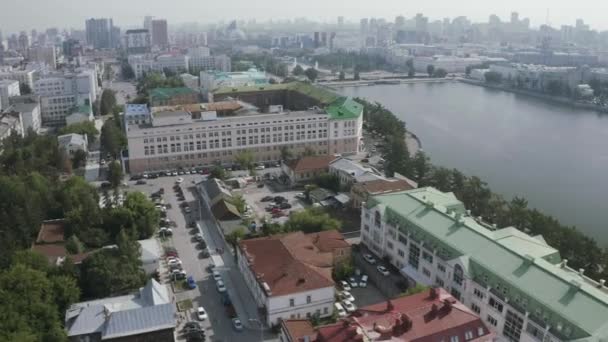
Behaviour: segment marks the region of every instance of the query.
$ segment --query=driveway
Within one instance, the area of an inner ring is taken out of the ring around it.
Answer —
[[[378,265],[382,264],[390,270],[390,268],[378,258],[374,256],[376,260],[376,264],[372,265],[363,259],[362,253],[370,253],[360,245],[361,247],[359,251],[352,251],[355,266],[361,270],[365,274],[369,275],[369,282],[373,283],[379,291],[380,290],[387,298],[393,298],[404,292],[398,288],[396,284],[405,281],[402,275],[391,273],[387,276],[382,275],[376,268]]]

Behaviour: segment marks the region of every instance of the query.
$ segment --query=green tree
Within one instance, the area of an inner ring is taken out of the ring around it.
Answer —
[[[400,296],[408,296],[428,291],[429,287],[421,284],[416,284],[415,286],[408,288],[406,292],[405,292]]]
[[[337,263],[334,267],[332,271],[332,276],[335,281],[338,281],[343,280],[349,277],[354,274],[355,268],[352,259],[346,259],[348,260],[343,260]]]
[[[253,153],[249,150],[244,150],[236,155],[235,158],[236,163],[240,165],[243,168],[250,171],[253,170],[254,163],[254,157]]]
[[[22,95],[27,95],[32,93],[32,90],[28,83],[19,83],[20,93]]]
[[[128,230],[134,232],[133,236],[137,239],[146,239],[151,237],[157,229],[160,218],[160,215],[156,209],[153,202],[151,202],[142,192],[131,192],[127,194],[124,202],[123,207],[128,210],[131,218],[129,224],[133,227]]]
[[[81,291],[75,278],[70,276],[62,275],[54,275],[49,278],[52,285],[52,290],[54,294],[54,300],[58,308],[60,315],[63,315],[70,306],[71,305],[79,300]]]
[[[208,176],[208,178],[216,178],[222,180],[224,180],[228,178],[228,174],[229,174],[225,169],[219,166],[216,166],[212,168]]]
[[[406,62],[406,66],[408,70],[408,77],[410,77],[411,78],[415,76],[415,73],[414,62],[412,58],[409,58]]]
[[[226,236],[226,241],[231,244],[231,245],[236,246],[236,244],[246,236],[246,231],[243,227],[239,227],[228,234]]]
[[[305,233],[312,233],[327,230],[338,230],[341,225],[339,221],[330,217],[322,208],[310,208],[302,211],[292,212],[288,220],[284,226],[286,231],[301,231]]]
[[[114,91],[109,89],[105,89],[102,94],[100,102],[100,114],[102,115],[106,115],[111,113],[113,108],[115,107],[117,103]]]
[[[14,253],[12,259],[12,265],[20,264],[34,270],[41,271],[45,273],[49,272],[49,262],[46,256],[36,251],[32,250],[21,250]]]
[[[123,79],[127,80],[131,80],[135,78],[135,74],[133,68],[128,63],[125,63],[121,64],[121,74]]]
[[[502,82],[502,76],[500,73],[492,71],[489,71],[484,74],[485,82],[488,83],[494,84],[498,84]]]
[[[79,238],[75,235],[73,235],[67,239],[65,247],[68,253],[73,254],[78,254],[83,252],[84,251],[84,247],[82,243]]]
[[[328,189],[337,192],[340,190],[340,180],[338,176],[331,174],[327,173],[317,176],[313,181],[313,183],[322,188]]]
[[[62,128],[59,132],[60,135],[73,133],[80,134],[86,134],[89,144],[94,143],[99,133],[94,123],[90,121],[75,123]]]
[[[242,195],[236,195],[232,197],[231,202],[237,209],[241,214],[245,212],[246,205],[247,205],[246,201],[243,197]]]
[[[404,175],[410,175],[409,168],[409,153],[405,139],[402,139],[401,136],[388,136],[387,148],[385,149],[386,173],[389,177],[397,173]]]
[[[307,68],[304,73],[307,78],[312,82],[315,82],[318,76],[318,72],[316,69],[312,68]]]
[[[427,66],[427,72],[429,76],[429,77],[433,77],[433,76],[435,69],[434,65],[430,64],[428,65]]]
[[[354,69],[354,77],[353,77],[355,81],[361,80],[360,79],[360,69],[357,65]]]
[[[111,184],[113,188],[117,188],[121,183],[123,178],[123,174],[122,169],[120,162],[115,160],[116,161],[111,162],[108,167],[108,179]]]
[[[81,149],[75,151],[72,157],[72,169],[77,169],[86,165],[87,155],[87,153],[83,150],[79,150]]]
[[[280,147],[280,153],[282,162],[283,161],[287,161],[292,159],[293,158],[293,154],[289,148],[285,145],[284,145]]]
[[[344,81],[345,79],[345,73],[344,71],[340,71],[339,74],[339,81]]]
[[[100,141],[103,151],[109,153],[117,159],[121,150],[126,147],[127,143],[126,137],[122,130],[121,130],[119,126],[120,124],[113,119],[107,119],[102,127]]]
[[[304,74],[304,70],[299,64],[297,65],[296,65],[292,71],[292,74],[296,76],[299,76]]]
[[[431,169],[430,161],[428,157],[423,151],[418,151],[412,160],[412,165],[413,173],[415,178],[418,183],[424,185],[426,178],[428,174]]]
[[[437,68],[439,69],[434,70],[433,75],[433,77],[439,78],[443,78],[447,76],[447,74],[448,74],[446,70],[442,68]]]
[[[276,84],[278,83],[276,79],[274,78],[270,78],[269,80],[269,84]]]
[[[564,91],[564,87],[562,83],[560,81],[556,80],[552,80],[547,83],[546,88],[545,88],[547,93],[553,96],[558,96],[562,95]]]

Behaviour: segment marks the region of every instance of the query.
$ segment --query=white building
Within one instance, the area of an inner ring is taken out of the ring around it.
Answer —
[[[1,141],[8,137],[12,134],[15,133],[21,136],[24,136],[24,133],[22,123],[22,119],[19,113],[0,113],[0,141]]]
[[[135,29],[131,30],[126,30],[124,38],[124,45],[127,53],[132,54],[130,53],[137,54],[146,53],[150,52],[151,46],[151,36],[150,32],[146,29]]]
[[[482,63],[481,58],[471,57],[446,56],[438,55],[433,57],[420,56],[414,57],[413,61],[416,72],[426,73],[428,65],[433,65],[435,69],[443,69],[450,73],[464,73],[467,66],[477,65]]]
[[[235,87],[252,86],[269,84],[269,79],[265,73],[265,72],[254,69],[249,69],[251,70],[240,72],[229,72],[207,71],[200,71],[200,84],[203,91],[207,92],[222,87]]]
[[[46,64],[51,70],[55,70],[57,66],[57,55],[55,46],[39,46],[30,50],[31,59],[36,61],[40,63]]]
[[[127,126],[130,173],[136,173],[154,170],[165,170],[182,167],[209,167],[215,165],[233,165],[235,156],[240,152],[248,150],[254,154],[256,162],[281,161],[281,147],[289,148],[295,156],[300,155],[308,148],[319,154],[355,153],[359,150],[362,134],[362,107],[352,99],[341,98],[324,110],[319,109],[303,111],[282,112],[269,114],[257,112],[257,108],[245,103],[234,101],[152,108],[150,123]]]
[[[34,82],[38,77],[39,72],[36,70],[17,70],[10,68],[5,68],[0,71],[0,80],[15,80],[20,83],[27,84],[32,90],[34,87]]]
[[[36,133],[40,133],[42,122],[41,116],[40,105],[37,100],[24,97],[19,97],[19,101],[14,101],[15,97],[12,101],[11,100],[12,104],[8,110],[8,112],[17,113],[21,119],[21,125],[23,129],[24,133],[26,133],[31,129]]]
[[[339,158],[329,163],[329,173],[338,177],[340,181],[340,185],[349,187],[354,184],[360,182],[364,182],[384,179],[376,170],[362,165],[354,161],[344,158]]]
[[[88,153],[88,140],[86,134],[82,135],[80,134],[70,133],[72,134],[61,135],[57,137],[58,141],[59,148],[65,150],[72,157],[76,151],[81,150]]]
[[[178,73],[183,72],[189,70],[189,57],[185,55],[177,54],[163,54],[165,55],[160,55],[156,57],[156,63],[158,68],[162,71],[166,69],[173,71],[174,73]]]
[[[10,80],[6,79],[7,80],[0,80],[0,111],[9,107],[10,103],[9,98],[15,96],[20,96],[20,89],[19,82],[14,80]]]
[[[125,127],[133,125],[148,124],[151,122],[150,112],[146,104],[126,104],[123,116],[125,124]]]
[[[185,86],[191,89],[198,90],[199,88],[199,77],[186,73],[180,75],[180,77],[184,83]]]
[[[530,236],[512,227],[499,229],[472,216],[452,193],[444,193],[432,188],[422,188],[408,191],[374,196],[362,205],[361,228],[361,243],[380,258],[385,258],[411,283],[442,287],[480,316],[497,335],[499,341],[543,342],[578,341],[599,341],[608,337],[608,291],[603,280],[597,282],[585,276],[583,268],[577,271],[570,268],[557,250],[548,245],[542,236]]]
[[[335,297],[335,289],[331,274],[334,263],[334,257],[333,250],[325,248],[316,243],[323,239],[316,239],[300,231],[284,235],[242,240],[236,250],[239,270],[243,275],[258,307],[267,313],[264,318],[267,325],[279,324],[282,319],[310,318],[314,315],[321,317],[328,317],[333,314]]]

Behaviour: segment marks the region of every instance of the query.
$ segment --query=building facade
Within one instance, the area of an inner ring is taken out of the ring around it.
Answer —
[[[151,48],[151,36],[148,30],[144,29],[135,29],[131,30],[128,30],[125,32],[124,43],[125,48],[128,54],[136,54],[149,53]]]
[[[577,271],[567,267],[567,260],[561,259],[559,252],[547,244],[541,236],[530,236],[512,227],[498,229],[472,216],[452,193],[443,193],[432,188],[421,188],[415,190],[371,197],[362,207],[361,241],[373,253],[390,261],[409,282],[442,287],[480,316],[500,340],[534,342],[586,340],[605,340],[608,324],[608,291],[603,281],[597,282],[585,276],[582,269]]]
[[[9,98],[15,96],[20,96],[20,91],[19,82],[12,80],[0,80],[0,111],[7,109],[10,105]]]
[[[88,44],[92,46],[96,49],[106,49],[113,48],[115,44],[113,41],[113,36],[112,32],[113,26],[113,19],[102,18],[98,19],[91,18],[91,19],[86,20],[85,24],[86,32],[86,39]]]
[[[39,74],[38,70],[15,70],[11,68],[6,68],[8,69],[0,70],[0,80],[15,80],[20,83],[27,84],[33,91],[34,85],[34,81],[38,79]]]
[[[189,109],[180,108],[153,110],[151,124],[147,125],[128,126],[127,130],[130,172],[134,173],[183,167],[207,167],[215,165],[232,165],[237,154],[243,151],[250,151],[255,155],[256,162],[277,161],[281,160],[281,148],[287,148],[296,156],[301,156],[308,148],[322,155],[341,153],[356,153],[359,149],[362,131],[354,128],[362,125],[362,107],[355,105],[343,109],[344,112],[355,111],[348,115],[338,115],[335,111],[323,110],[294,111],[269,114],[260,113],[255,109],[242,108],[224,116],[217,116],[217,110],[207,111],[202,103]],[[353,99],[341,99],[340,105],[349,104]]]
[[[155,20],[151,20],[152,38],[152,45],[160,47],[166,47],[169,45],[167,21],[163,19],[157,19]]]
[[[235,87],[267,85],[269,80],[265,73],[254,69],[242,72],[229,72],[207,71],[200,71],[200,81],[201,87],[204,92],[208,92],[221,87]]]

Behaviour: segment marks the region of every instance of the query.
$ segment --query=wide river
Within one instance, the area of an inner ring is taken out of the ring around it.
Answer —
[[[362,97],[381,103],[406,122],[408,129],[420,137],[423,148],[435,164],[458,169],[469,175],[477,175],[489,184],[492,189],[509,199],[516,195],[522,196],[528,199],[530,207],[535,207],[557,218],[563,223],[572,225],[595,238],[603,245],[608,244],[608,116],[585,110],[571,108],[530,97],[455,82],[451,83],[428,83],[350,87],[338,89],[345,95]]]

